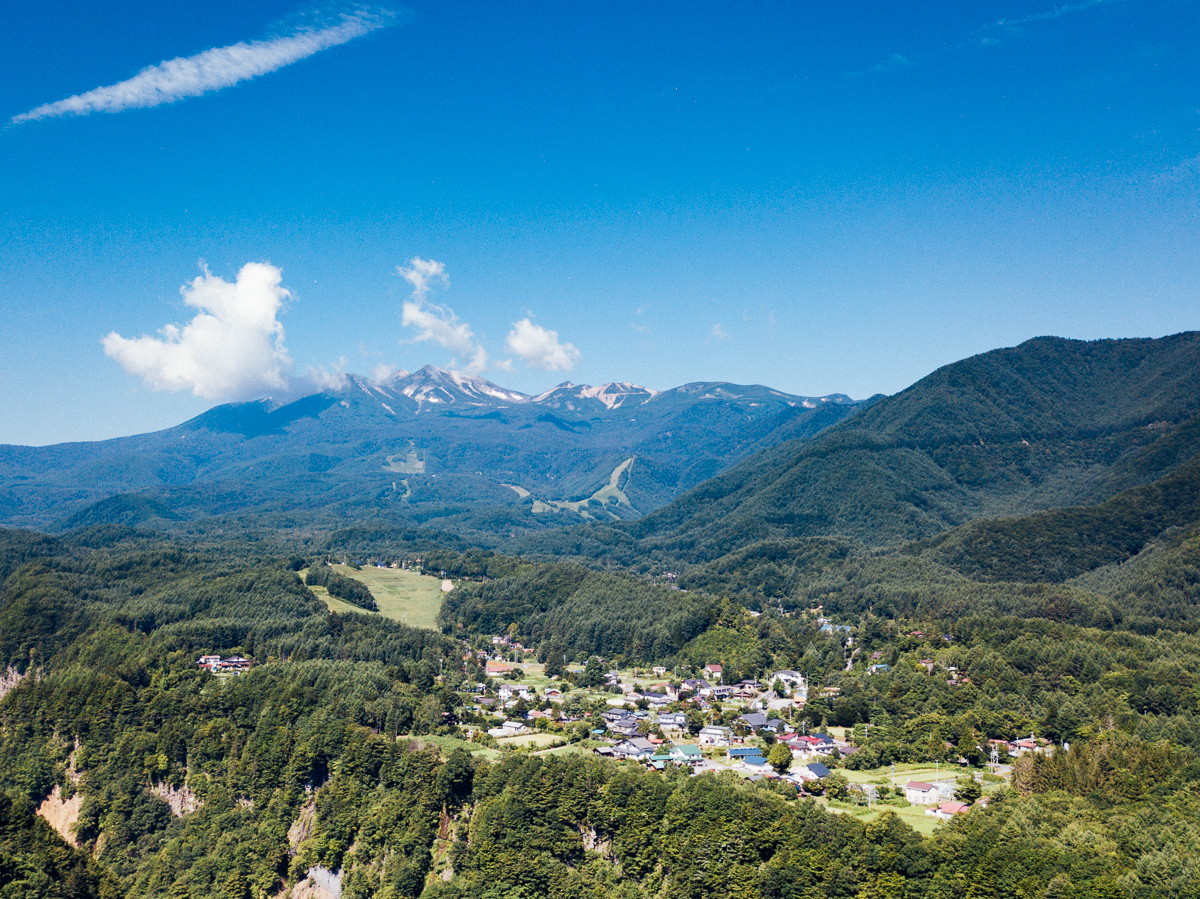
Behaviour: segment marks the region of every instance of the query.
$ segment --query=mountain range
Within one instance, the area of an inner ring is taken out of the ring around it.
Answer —
[[[1088,341],[1041,337],[944,366],[896,395],[856,402],[842,395],[802,397],[764,387],[705,381],[659,392],[623,382],[593,387],[566,383],[533,397],[482,379],[430,367],[377,382],[351,375],[330,389],[285,404],[269,400],[219,406],[172,429],[118,440],[40,448],[0,446],[0,524],[58,530],[108,522],[188,530],[247,525],[327,529],[358,523],[455,533],[469,542],[516,552],[658,566],[742,567],[755,554],[792,570],[822,539],[868,550],[903,548],[974,578],[1058,581],[1134,555],[1164,532],[1195,522],[1200,450],[1200,332],[1160,338]]]
[[[610,521],[637,518],[759,450],[783,441],[807,439],[866,405],[842,395],[804,398],[765,387],[713,382],[694,383],[660,392],[628,383],[610,383],[596,387],[566,383],[533,397],[477,377],[427,366],[413,373],[399,372],[382,382],[346,375],[336,387],[283,404],[270,399],[218,406],[179,426],[154,433],[100,442],[38,447],[0,446],[0,525],[63,529],[102,522],[193,522],[216,516],[240,518],[268,516],[272,526],[302,525],[311,521],[370,519],[421,525],[482,536],[597,518]]]

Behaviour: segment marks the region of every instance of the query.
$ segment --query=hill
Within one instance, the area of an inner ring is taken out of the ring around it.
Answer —
[[[1159,339],[1080,341],[1040,337],[1016,347],[988,352],[939,369],[899,394],[883,399],[812,440],[788,442],[761,451],[637,523],[631,532],[641,550],[665,559],[707,561],[758,542],[820,536],[842,536],[874,547],[927,538],[971,521],[1102,502],[1124,489],[1146,485],[1168,474],[1200,452],[1200,333],[1190,332]]]

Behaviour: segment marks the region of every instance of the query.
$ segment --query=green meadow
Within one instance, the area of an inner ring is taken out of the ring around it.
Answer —
[[[339,573],[365,584],[374,596],[382,616],[416,627],[437,630],[436,618],[443,600],[442,579],[402,570],[365,567],[360,570],[344,565],[334,565],[334,569]],[[340,613],[373,614],[329,595],[322,587],[309,587],[333,611]]]

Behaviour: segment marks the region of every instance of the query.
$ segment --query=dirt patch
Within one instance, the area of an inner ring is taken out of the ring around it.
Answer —
[[[83,798],[82,794],[77,792],[69,799],[62,799],[60,787],[56,785],[50,794],[37,809],[37,814],[45,819],[64,840],[73,846],[77,846],[72,830],[78,820]]]

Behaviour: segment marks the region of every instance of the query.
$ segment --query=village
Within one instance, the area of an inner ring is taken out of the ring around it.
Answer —
[[[608,667],[596,656],[585,665],[553,666],[537,661],[534,653],[510,635],[497,635],[463,645],[467,677],[455,676],[458,707],[446,713],[441,736],[424,734],[418,739],[466,748],[486,759],[509,751],[544,755],[585,752],[654,770],[680,769],[691,775],[711,773],[738,777],[814,799],[834,810],[866,816],[886,808],[901,814],[917,830],[927,832],[939,822],[989,803],[991,793],[1008,783],[1012,759],[1050,750],[1050,743],[1033,735],[1011,741],[992,740],[979,747],[987,766],[972,769],[963,757],[958,763],[899,764],[865,770],[851,761],[859,750],[851,728],[827,726],[811,729],[811,716],[802,715],[813,691],[826,700],[840,694],[837,686],[812,687],[801,671],[777,669],[757,678],[727,683],[722,664],[710,663],[700,668]],[[240,655],[203,655],[196,664],[222,678],[249,672],[255,662]],[[869,659],[868,675],[888,670],[876,652]],[[967,682],[952,666],[940,673],[951,685]],[[934,675],[933,660],[921,659],[919,664]],[[822,619],[825,628],[838,628]]]
[[[983,769],[970,769],[963,758],[959,764],[893,765],[885,770],[849,770],[843,766],[858,750],[848,729],[833,727],[810,733],[801,713],[809,699],[810,685],[801,672],[778,669],[759,679],[724,683],[722,665],[713,663],[685,674],[662,666],[603,670],[599,684],[584,685],[586,668],[572,665],[563,676],[548,675],[523,646],[507,637],[492,637],[493,651],[473,650],[468,661],[481,666],[485,679],[462,687],[468,699],[456,716],[464,738],[497,749],[545,754],[583,751],[660,771],[677,767],[695,775],[711,772],[770,782],[778,788],[813,797],[832,808],[863,813],[887,806],[917,820],[918,830],[928,831],[937,822],[988,804],[992,792],[1007,783],[1011,760],[1025,754],[1048,751],[1051,744],[1032,735],[1011,741],[995,740],[980,748],[990,763]],[[827,686],[824,696],[837,692]]]

